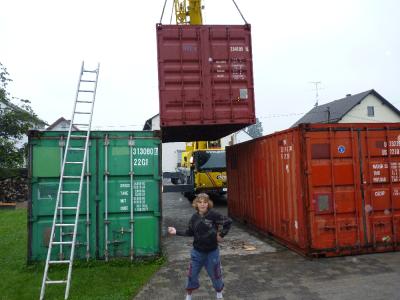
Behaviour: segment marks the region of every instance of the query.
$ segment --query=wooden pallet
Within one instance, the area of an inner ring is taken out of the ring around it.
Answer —
[[[16,202],[0,202],[0,210],[3,209],[15,209],[16,207]]]

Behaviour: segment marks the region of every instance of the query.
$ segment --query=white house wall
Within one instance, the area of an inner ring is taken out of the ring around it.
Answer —
[[[162,146],[162,172],[172,172],[176,170],[177,164],[180,160],[180,153],[182,153],[177,150],[185,150],[185,143],[183,142],[176,142],[172,143],[163,143]]]
[[[400,122],[400,117],[388,106],[384,104],[374,95],[370,94],[358,105],[357,105],[344,116],[338,123],[356,123],[375,122],[379,123],[380,122]],[[368,106],[374,106],[374,116],[369,118],[367,109]]]
[[[236,132],[225,137],[221,138],[221,146],[224,148],[228,146],[244,142],[252,139],[244,130],[240,130]]]

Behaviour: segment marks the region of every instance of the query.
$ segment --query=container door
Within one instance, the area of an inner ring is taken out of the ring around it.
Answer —
[[[391,130],[386,128],[381,130],[366,130],[362,132],[363,160],[364,161],[363,168],[364,178],[363,191],[365,195],[365,205],[364,209],[366,217],[366,234],[368,245],[377,251],[386,251],[399,248],[400,192],[400,130]]]
[[[47,137],[45,136],[37,139],[35,138],[30,139],[30,152],[31,202],[29,224],[29,260],[33,261],[46,259],[54,213],[55,204],[59,185],[59,179],[61,167],[61,159],[65,150],[65,137],[55,136]],[[93,208],[87,201],[87,192],[92,190],[93,183],[91,177],[87,176],[84,182],[81,201],[81,206],[78,224],[76,243],[75,257],[79,259],[95,256],[95,227],[91,226],[93,215]],[[61,233],[60,229],[56,230],[56,241],[60,241],[60,233],[62,236],[62,241],[68,241],[72,239],[72,231],[64,228]],[[64,257],[68,257],[70,253],[70,246],[53,246],[57,249],[52,254]],[[69,190],[79,190],[79,180],[75,179],[65,179],[64,187]],[[75,206],[76,202],[76,195],[70,195],[66,194],[60,201],[66,206]],[[63,223],[72,223],[75,218],[75,212],[71,211],[64,211]],[[88,153],[89,161],[89,166],[94,163],[94,152],[91,146]],[[83,158],[71,157],[67,159],[78,161]],[[65,175],[80,175],[71,170],[72,173]]]
[[[357,134],[351,130],[343,131],[328,130],[330,131],[309,132],[305,133],[306,141],[309,196],[310,201],[309,208],[311,247],[313,251],[324,253],[358,249],[364,241],[362,236],[363,228],[362,216],[360,201],[360,171],[359,167]]]
[[[99,171],[99,189],[100,197],[98,227],[99,231],[99,256],[106,259],[111,257],[128,256],[137,256],[154,255],[159,253],[160,247],[160,186],[159,163],[160,143],[157,138],[122,136],[107,134],[103,137],[99,151],[100,160]]]

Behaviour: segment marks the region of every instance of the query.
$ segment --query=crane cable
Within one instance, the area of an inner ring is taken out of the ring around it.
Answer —
[[[238,11],[245,23],[247,26],[248,23],[244,17],[238,6],[235,1],[236,0],[232,0]]]
[[[167,2],[167,0],[165,0],[163,7],[162,12],[160,19],[159,24],[162,24],[162,20],[164,13]]]
[[[241,11],[235,1],[236,0],[232,0],[232,1],[237,9],[239,13],[246,25],[248,24],[248,23],[244,17]],[[162,12],[159,23],[162,24],[162,20],[164,13],[166,5],[168,0],[165,0],[163,7]],[[170,23],[172,23],[172,12],[171,15]],[[173,12],[173,9],[172,10]]]
[[[175,8],[174,1],[172,1],[172,7],[170,19],[170,26],[172,23],[173,13]]]

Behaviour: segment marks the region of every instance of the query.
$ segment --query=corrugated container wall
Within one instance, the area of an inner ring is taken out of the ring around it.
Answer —
[[[227,148],[228,210],[231,216],[243,222],[250,224],[265,233],[269,234],[290,248],[308,256],[332,256],[400,250],[400,123],[390,124],[330,124],[304,125]]]
[[[255,123],[255,114],[253,76],[251,38],[250,25],[201,25],[197,26],[167,25],[158,24],[157,29],[160,120],[163,142],[203,140],[214,140],[225,136],[247,126]]]
[[[124,256],[152,256],[160,253],[161,195],[160,182],[161,142],[157,132],[111,132],[91,131],[87,166],[83,188],[75,254],[78,259],[90,258],[101,259]],[[46,260],[46,258],[58,188],[61,165],[67,132],[49,132],[31,131],[29,137],[30,159],[29,157],[30,192],[28,228],[28,261]],[[70,179],[64,184],[72,190],[79,186],[79,179]],[[75,199],[69,199],[65,194],[62,201],[73,207]],[[75,212],[68,214],[64,212],[64,221],[73,220]],[[70,252],[67,246],[58,250],[65,256]],[[67,241],[69,233],[64,228],[63,239]],[[76,143],[81,141],[71,140],[72,146]]]

